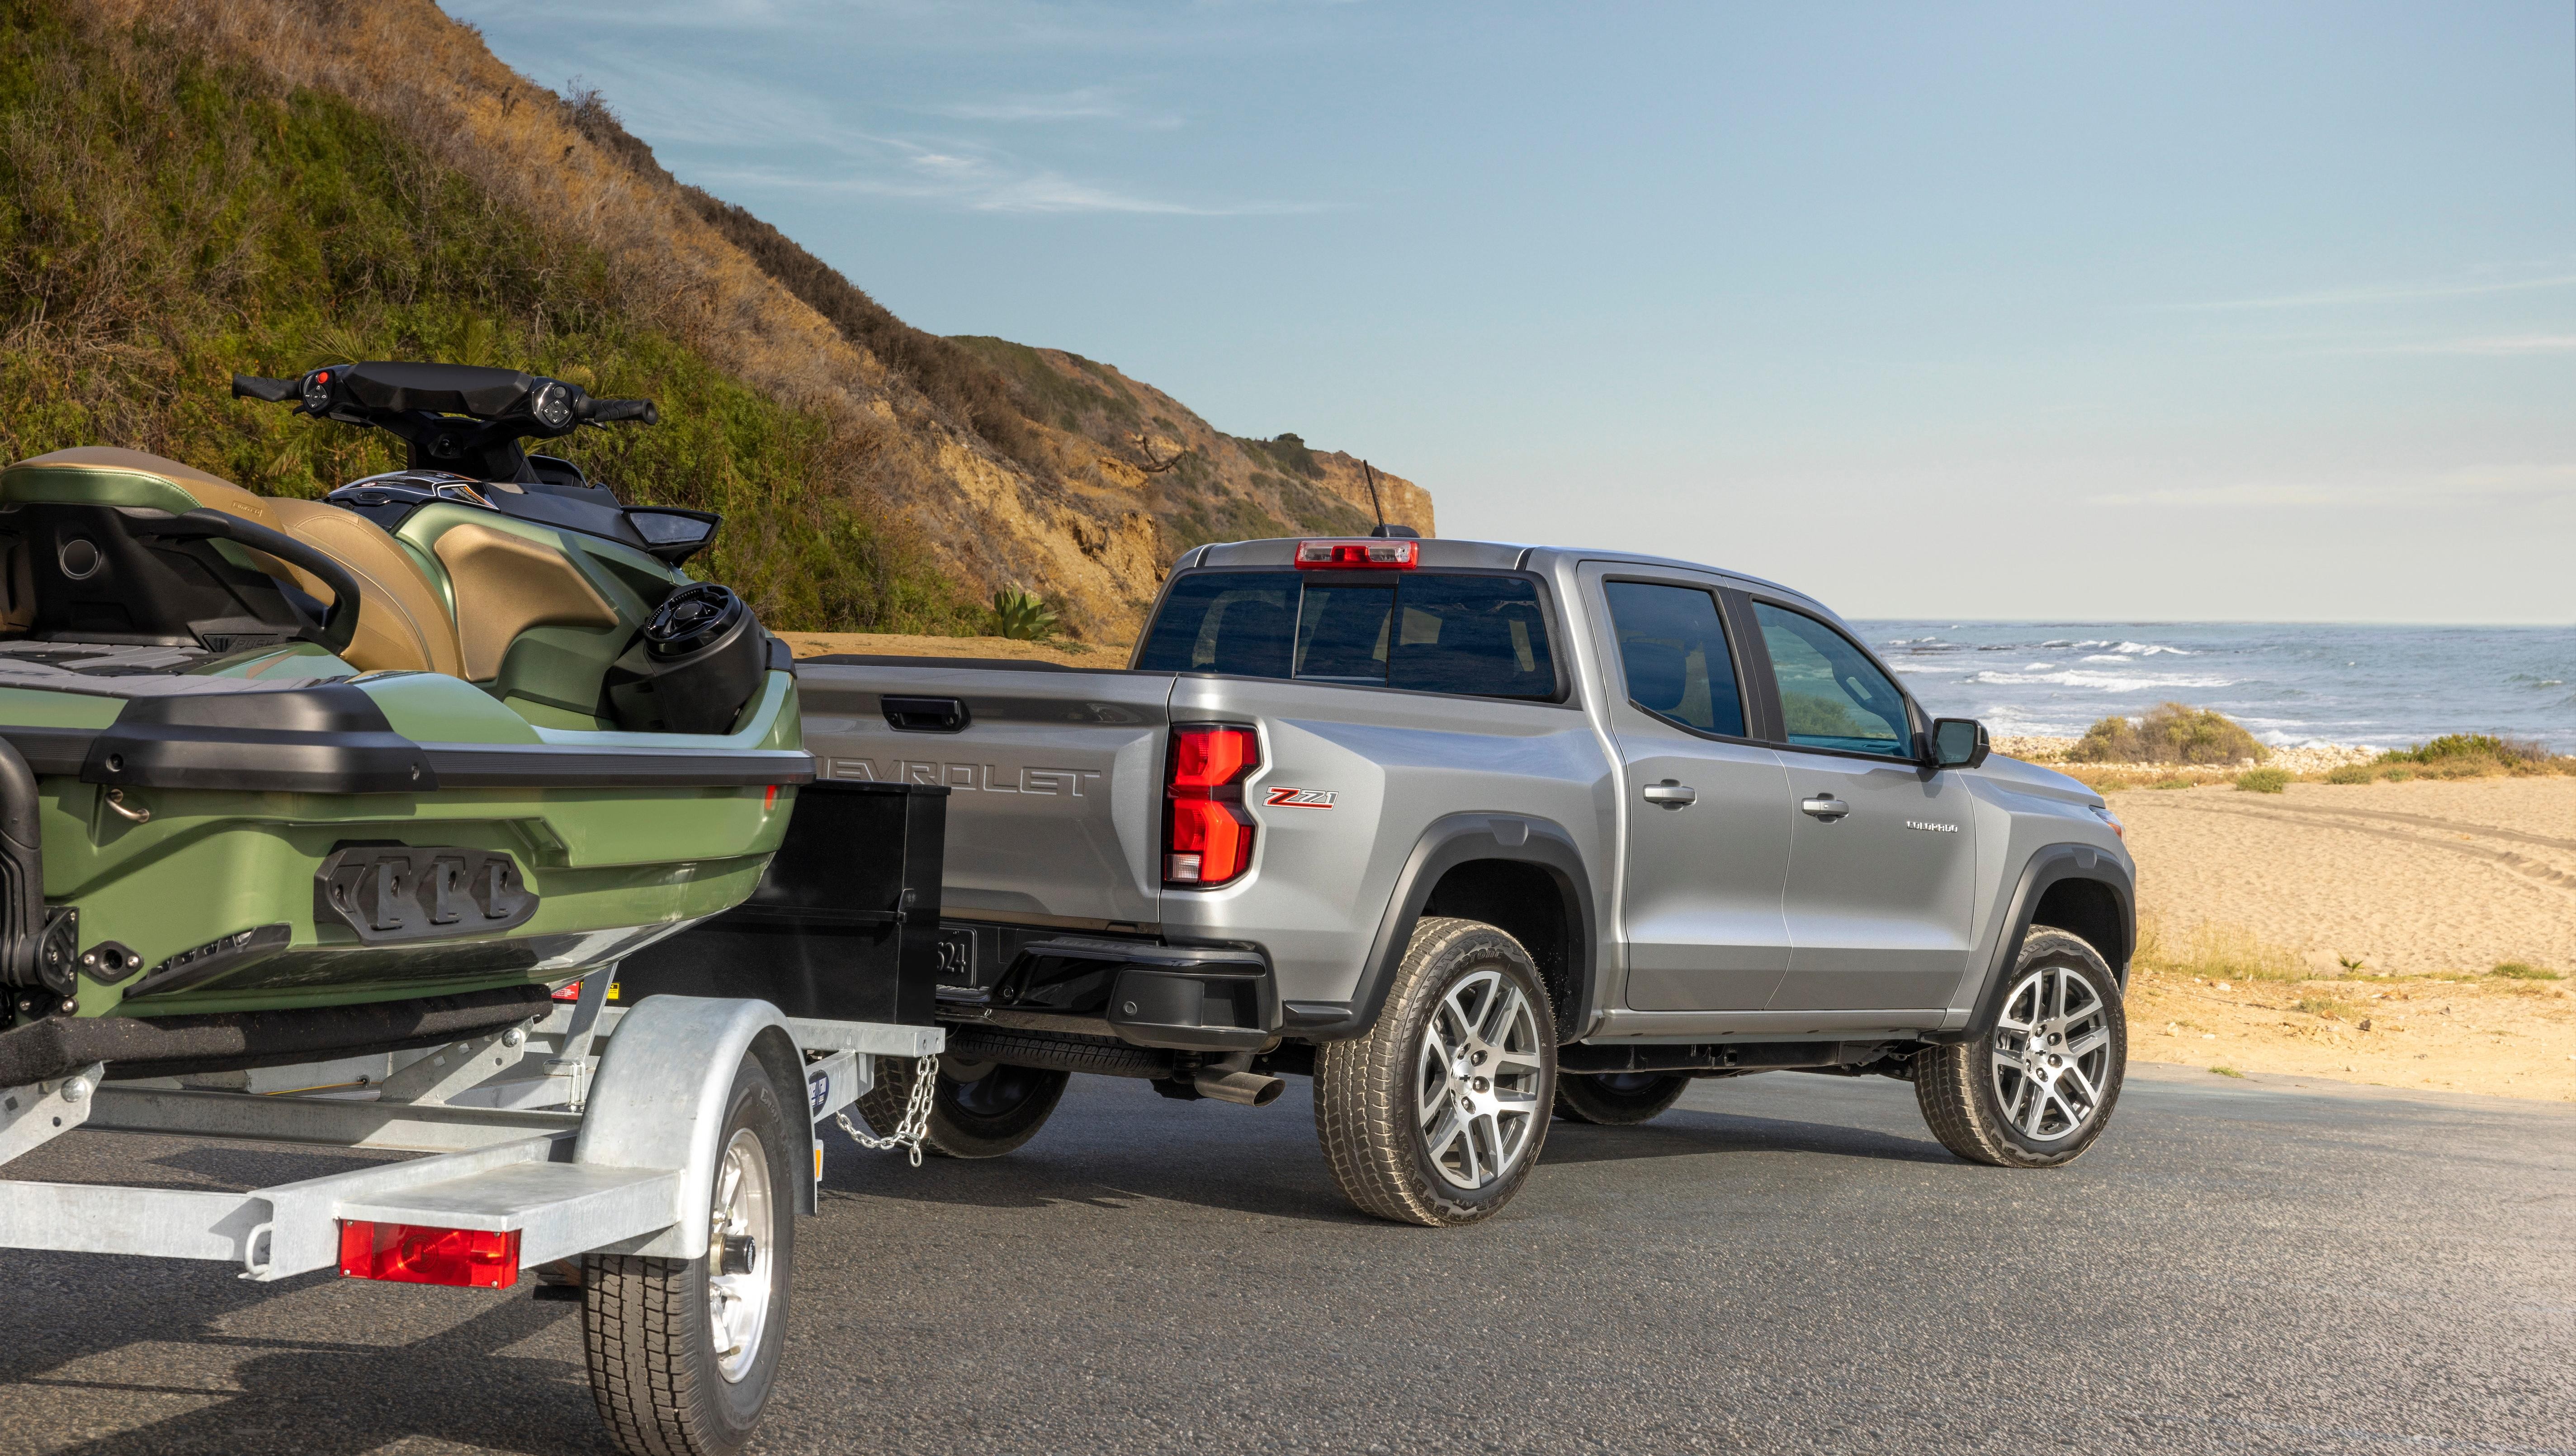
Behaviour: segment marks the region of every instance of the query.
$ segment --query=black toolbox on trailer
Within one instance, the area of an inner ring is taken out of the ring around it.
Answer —
[[[614,975],[613,1002],[629,1006],[655,993],[765,999],[791,1017],[933,1026],[947,788],[927,784],[818,780],[799,789],[787,833],[758,889],[742,905],[627,957]]]

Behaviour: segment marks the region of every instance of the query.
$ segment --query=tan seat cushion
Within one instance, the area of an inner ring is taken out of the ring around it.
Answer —
[[[286,498],[266,498],[279,530],[330,555],[357,578],[363,599],[354,639],[341,656],[352,665],[366,671],[403,669],[462,675],[457,633],[435,585],[401,544],[374,522],[337,506]],[[288,567],[301,589],[327,602],[331,595],[315,578]]]

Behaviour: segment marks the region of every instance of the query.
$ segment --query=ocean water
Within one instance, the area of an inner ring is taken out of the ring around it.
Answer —
[[[2576,627],[2430,627],[2233,623],[2037,623],[1865,621],[1852,624],[1935,714],[1981,717],[1994,733],[2074,735],[2105,715],[2136,715],[2166,700],[2220,710],[2272,745],[2345,744],[2395,748],[2454,732],[2494,733],[2544,742],[2558,752],[2576,752]]]

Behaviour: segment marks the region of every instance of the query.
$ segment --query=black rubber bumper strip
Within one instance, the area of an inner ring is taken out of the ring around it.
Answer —
[[[108,1063],[107,1080],[149,1078],[292,1064],[332,1057],[428,1047],[502,1028],[548,1011],[551,1000],[546,986],[528,985],[446,996],[348,1006],[275,1011],[144,1017],[47,1018],[0,1033],[0,1086],[17,1086],[57,1078],[95,1061]]]
[[[429,744],[422,745],[442,787],[594,787],[639,788],[730,787],[807,784],[815,779],[813,756],[801,750],[610,749],[557,745]]]

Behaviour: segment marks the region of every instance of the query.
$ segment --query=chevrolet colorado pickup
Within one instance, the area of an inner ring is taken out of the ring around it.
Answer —
[[[937,1008],[950,1036],[937,1072],[928,1144],[955,1157],[1006,1153],[1038,1130],[1074,1071],[1139,1077],[1167,1096],[1268,1103],[1285,1073],[1312,1077],[1314,1117],[1335,1180],[1358,1208],[1392,1219],[1448,1226],[1489,1217],[1527,1178],[1554,1114],[1598,1125],[1639,1123],[1668,1109],[1692,1079],[1788,1070],[1909,1080],[1933,1134],[1959,1157],[2012,1168],[2066,1164],[2100,1137],[2123,1084],[2134,867],[2102,799],[2068,777],[1991,753],[1975,720],[1928,718],[1886,666],[1812,597],[1740,574],[1634,554],[1395,536],[1207,545],[1179,559],[1124,670],[959,659],[815,658],[800,664],[807,741],[823,778],[913,781],[949,787]],[[862,1110],[892,1132],[913,1086],[912,1068],[887,1063]]]

